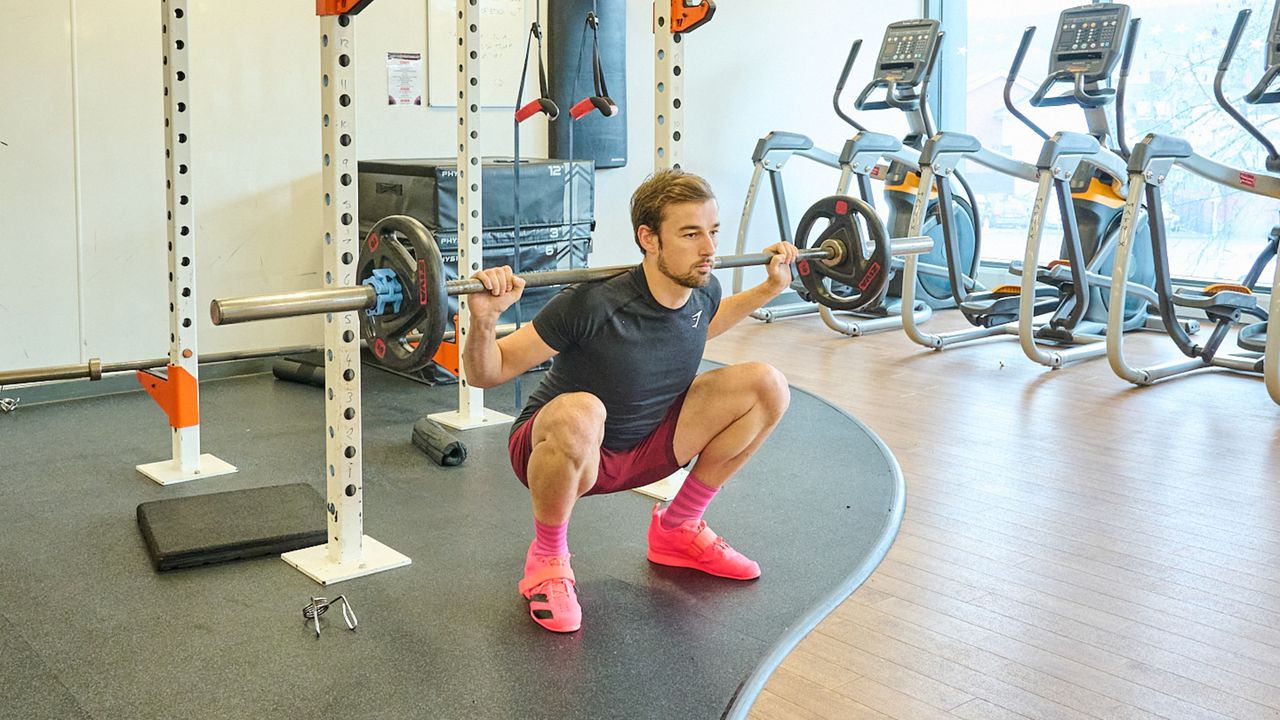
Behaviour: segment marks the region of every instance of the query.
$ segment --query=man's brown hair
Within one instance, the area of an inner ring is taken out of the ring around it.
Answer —
[[[633,225],[633,238],[639,248],[644,249],[639,240],[638,232],[641,226],[649,226],[656,234],[665,215],[666,208],[674,204],[715,200],[715,196],[709,183],[702,177],[677,168],[655,171],[634,192],[631,199],[631,217]]]

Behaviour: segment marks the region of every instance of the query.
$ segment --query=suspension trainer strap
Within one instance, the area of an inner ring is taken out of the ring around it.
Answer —
[[[559,108],[550,97],[543,58],[541,18],[541,0],[535,3],[535,17],[530,27],[521,79],[517,95],[515,121],[513,125],[513,198],[514,210],[512,252],[512,266],[514,273],[518,275],[522,273],[521,178],[520,124],[540,112],[546,115],[549,122],[559,118]],[[528,72],[529,58],[536,40],[540,96],[522,107],[524,88]],[[518,409],[522,404],[522,386],[521,379],[518,375],[515,379],[515,405]],[[516,328],[523,326],[522,305],[519,300],[514,305]]]
[[[593,1],[593,10],[586,15],[586,27],[590,30],[592,37],[592,54],[594,94],[580,101],[573,106],[570,113],[573,120],[578,120],[597,110],[605,117],[611,117],[617,114],[618,110],[617,106],[609,96],[601,59],[599,39],[599,17],[596,11],[596,3]]]
[[[546,114],[549,120],[555,120],[559,115],[559,108],[550,97],[545,67],[543,60],[542,31],[540,23],[540,0],[537,4],[537,15],[531,25],[526,45],[526,50],[516,105],[517,109],[515,115],[518,124],[540,113]],[[523,94],[528,72],[529,61],[535,41],[537,46],[537,58],[540,96],[532,100],[527,104],[523,104]]]

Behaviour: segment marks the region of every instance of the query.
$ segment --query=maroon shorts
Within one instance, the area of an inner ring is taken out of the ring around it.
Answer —
[[[672,403],[659,425],[635,447],[625,450],[615,451],[602,448],[596,483],[586,495],[607,494],[642,487],[667,477],[681,467],[676,458],[673,445],[676,426],[685,397],[683,392]],[[537,411],[512,434],[509,440],[509,452],[513,469],[522,483],[528,486],[526,470],[532,450],[532,431]]]

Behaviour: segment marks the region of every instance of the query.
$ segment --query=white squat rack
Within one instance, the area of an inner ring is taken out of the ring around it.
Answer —
[[[140,473],[163,485],[234,473],[237,468],[211,454],[201,454],[199,416],[199,361],[197,348],[195,249],[196,227],[192,197],[192,171],[187,0],[162,0],[165,104],[170,332],[169,365],[165,376],[148,371],[136,371],[142,385],[168,415],[171,428],[173,459],[136,466]]]
[[[458,121],[456,170],[458,231],[458,277],[466,277],[482,268],[483,207],[482,202],[482,157],[478,151],[479,125],[480,9],[478,0],[457,0],[457,117]],[[511,416],[485,408],[482,389],[470,385],[464,363],[460,362],[458,411],[431,414],[430,418],[446,426],[460,430],[513,421]],[[457,335],[459,358],[465,353],[470,316],[467,295],[458,295]]]
[[[363,515],[360,326],[357,311],[325,315],[325,370],[327,517],[327,543],[286,553],[281,558],[323,586],[411,564],[408,557],[363,534]],[[355,93],[355,13],[367,5],[370,0],[317,0],[321,28],[323,181],[325,288],[354,287],[359,252]]]
[[[657,0],[654,4],[655,115],[654,119],[655,139],[654,169],[680,169],[683,162],[683,140],[684,54],[683,35],[709,20],[716,6],[709,0]],[[680,489],[688,475],[688,470],[681,468],[669,476],[644,487],[637,488],[636,492],[664,501],[670,501]]]

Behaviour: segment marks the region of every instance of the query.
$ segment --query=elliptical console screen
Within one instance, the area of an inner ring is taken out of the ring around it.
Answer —
[[[939,20],[920,19],[896,22],[888,26],[876,64],[875,79],[895,82],[901,85],[917,86],[921,82],[939,36]]]
[[[1050,73],[1065,72],[1072,74],[1083,73],[1087,80],[1098,81],[1110,76],[1120,58],[1125,27],[1129,14],[1129,7],[1119,4],[1083,6],[1064,10],[1060,16],[1049,68]]]

